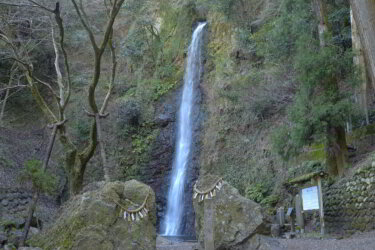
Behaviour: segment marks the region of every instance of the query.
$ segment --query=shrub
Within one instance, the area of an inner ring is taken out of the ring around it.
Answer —
[[[260,183],[255,183],[257,184],[253,184],[246,188],[245,193],[246,193],[246,197],[258,203],[259,203],[264,199],[266,195],[269,190],[265,185]]]
[[[121,129],[125,129],[129,126],[138,126],[139,124],[141,112],[140,114],[140,106],[138,102],[138,101],[132,99],[130,100],[121,100],[118,106],[117,111],[117,117],[116,122],[119,128]]]
[[[280,198],[278,195],[273,194],[271,195],[270,195],[264,198],[260,203],[260,204],[268,207],[272,207],[272,206],[276,205]]]
[[[27,181],[31,181],[34,189],[35,189],[40,192],[43,192],[51,194],[55,193],[57,184],[56,177],[43,170],[41,161],[37,160],[28,160],[25,164],[25,168],[21,176],[21,179]]]

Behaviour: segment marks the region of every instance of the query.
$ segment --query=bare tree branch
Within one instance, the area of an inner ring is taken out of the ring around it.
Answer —
[[[59,30],[60,39],[59,41],[60,49],[61,49],[64,62],[64,66],[66,71],[67,84],[66,89],[66,96],[64,102],[64,103],[61,108],[63,113],[66,107],[66,106],[69,102],[69,101],[71,94],[71,82],[70,69],[68,57],[67,53],[65,49],[65,40],[64,42],[65,36],[65,32],[63,24],[63,21],[60,14],[60,10],[58,5],[56,5],[56,8],[54,14],[56,23],[57,23]]]
[[[49,12],[53,13],[55,11],[52,9],[50,9],[40,4],[35,1],[31,0],[26,0],[34,4],[38,7]]]
[[[54,31],[53,24],[51,28],[52,37],[52,41],[55,53],[55,62],[54,60],[55,69],[57,77],[57,83],[59,88],[60,106],[61,107],[65,106],[64,105],[65,98],[64,97],[64,88],[63,79],[59,64],[59,55],[60,55],[55,39],[54,35]]]
[[[108,105],[109,99],[111,94],[114,87],[115,77],[116,77],[117,63],[116,53],[115,46],[113,40],[113,29],[110,38],[108,42],[111,52],[112,63],[112,67],[110,83],[108,87],[108,90],[99,113],[103,115]]]
[[[89,25],[88,26],[86,19],[85,21],[84,15],[78,6],[75,0],[71,0],[78,15],[81,22],[89,36],[89,38],[91,42],[92,46],[94,49],[95,53],[98,53],[99,48],[98,47],[92,30]]]
[[[35,7],[39,8],[40,7],[36,5],[20,4],[8,3],[4,2],[0,2],[0,5],[3,5],[15,7]]]
[[[11,86],[0,89],[0,93],[1,92],[8,90],[19,88],[27,87],[29,85],[17,85],[15,86]],[[5,97],[4,99],[6,99]]]

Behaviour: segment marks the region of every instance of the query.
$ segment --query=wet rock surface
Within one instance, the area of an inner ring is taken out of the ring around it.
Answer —
[[[154,121],[158,127],[160,132],[152,146],[150,154],[150,163],[144,166],[141,171],[142,181],[152,187],[156,194],[157,214],[157,230],[160,231],[162,227],[162,223],[166,212],[167,200],[168,192],[169,188],[175,149],[177,128],[177,120],[180,103],[180,98],[182,89],[180,88],[164,98],[163,103],[156,109]],[[184,207],[184,211],[182,234],[184,235],[195,236],[194,220],[195,216],[191,198],[191,192],[199,171],[198,167],[199,153],[199,130],[202,118],[202,113],[200,112],[201,94],[198,85],[194,99],[195,105],[193,109],[193,146],[191,156],[189,163],[186,179],[186,187],[185,185],[186,194]]]

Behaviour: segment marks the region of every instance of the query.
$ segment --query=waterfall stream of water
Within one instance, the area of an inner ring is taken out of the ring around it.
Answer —
[[[188,52],[187,64],[185,70],[183,90],[178,119],[178,132],[172,173],[171,184],[169,190],[167,202],[167,212],[164,221],[164,230],[163,234],[169,236],[174,236],[179,235],[182,221],[184,204],[184,192],[185,180],[192,142],[192,126],[191,115],[194,103],[194,88],[196,84],[199,84],[201,73],[202,64],[201,47],[203,29],[206,23],[199,23],[192,36],[192,40]]]

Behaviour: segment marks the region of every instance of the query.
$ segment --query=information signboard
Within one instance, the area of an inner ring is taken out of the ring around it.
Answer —
[[[317,186],[314,186],[310,187],[302,189],[302,200],[303,210],[305,211],[310,210],[314,210],[319,209],[319,203],[318,188]]]

